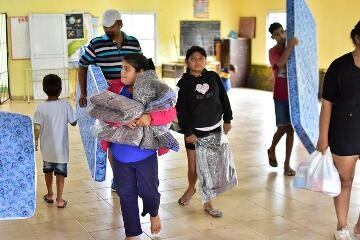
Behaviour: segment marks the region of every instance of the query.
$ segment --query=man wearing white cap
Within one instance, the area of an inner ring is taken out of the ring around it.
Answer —
[[[79,106],[84,107],[87,105],[86,78],[87,67],[92,64],[98,65],[101,69],[105,77],[109,84],[109,90],[118,93],[120,92],[122,84],[120,80],[120,74],[122,67],[122,62],[125,55],[136,53],[141,53],[141,48],[138,40],[134,37],[128,35],[121,31],[123,25],[120,12],[114,9],[111,9],[104,12],[102,18],[102,24],[105,34],[99,37],[92,39],[86,48],[85,52],[81,57],[79,61],[79,69],[78,76],[81,93],[79,100]],[[110,164],[112,164],[112,157],[109,151],[109,156]],[[111,187],[114,192],[116,190],[113,182]]]

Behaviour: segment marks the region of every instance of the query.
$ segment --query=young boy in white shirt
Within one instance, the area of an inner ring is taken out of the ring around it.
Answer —
[[[62,82],[60,77],[53,74],[49,74],[44,77],[43,82],[43,91],[47,94],[48,98],[45,102],[39,104],[36,109],[34,116],[34,120],[35,140],[36,150],[38,150],[38,142],[39,136],[41,145],[40,147],[43,164],[43,171],[45,174],[45,180],[47,187],[47,194],[44,195],[43,199],[48,203],[53,203],[54,201],[52,188],[53,176],[53,171],[56,177],[57,196],[56,201],[58,209],[66,207],[67,203],[62,197],[64,185],[64,180],[67,175],[67,164],[69,160],[68,122],[74,127],[77,123],[77,118],[71,106],[68,102],[58,99],[62,90]]]

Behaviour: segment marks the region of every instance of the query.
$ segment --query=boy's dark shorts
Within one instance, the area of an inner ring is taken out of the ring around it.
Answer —
[[[277,127],[286,126],[291,124],[290,115],[289,101],[278,100],[274,100],[275,109],[276,121],[276,125]]]
[[[43,173],[50,173],[54,172],[55,175],[60,175],[66,177],[67,177],[67,163],[55,163],[43,161]]]

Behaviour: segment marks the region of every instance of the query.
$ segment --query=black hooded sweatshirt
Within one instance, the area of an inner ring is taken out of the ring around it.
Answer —
[[[216,72],[204,69],[200,76],[195,77],[195,76],[185,72],[177,84],[179,89],[178,96],[178,100],[176,106],[177,114],[179,125],[186,136],[190,136],[195,128],[201,128],[213,126],[220,122],[223,116],[224,123],[229,123],[233,120],[231,106],[228,97],[221,80],[219,76]]]

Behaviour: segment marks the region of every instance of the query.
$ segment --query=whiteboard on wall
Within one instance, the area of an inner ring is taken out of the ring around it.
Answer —
[[[21,16],[17,17],[10,17],[10,25],[11,43],[12,59],[30,59],[31,56],[30,45],[29,20],[28,16]]]

